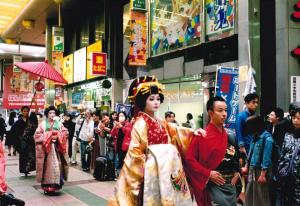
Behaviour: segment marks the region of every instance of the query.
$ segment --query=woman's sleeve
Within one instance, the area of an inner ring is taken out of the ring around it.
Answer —
[[[113,138],[116,138],[118,135],[118,128],[114,127],[113,128],[110,133]]]
[[[194,136],[194,130],[190,128],[182,127],[177,126],[176,124],[172,123],[163,122],[169,135],[171,143],[176,146],[181,155],[182,158],[184,158],[190,144]]]
[[[44,122],[42,122],[38,127],[35,132],[34,137],[34,139],[36,143],[42,143],[44,138],[44,131],[43,126]]]
[[[141,119],[136,122],[131,133],[131,140],[127,154],[124,163],[122,170],[121,170],[119,178],[116,184],[114,198],[109,201],[109,205],[115,205],[134,206],[138,205],[138,201],[139,197],[142,193],[142,188],[143,190],[142,184],[144,180],[144,170],[146,158],[145,152],[147,145],[147,129],[146,122]]]

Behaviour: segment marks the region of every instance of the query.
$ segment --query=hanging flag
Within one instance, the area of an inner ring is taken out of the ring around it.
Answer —
[[[220,67],[217,72],[217,73],[216,96],[220,96],[225,99],[225,100],[227,104],[227,118],[225,123],[225,127],[228,128],[234,129],[235,128],[236,118],[239,111],[239,80],[238,82],[239,76],[239,70],[235,68],[230,68]]]
[[[248,69],[247,80],[245,89],[243,94],[244,98],[247,94],[254,93],[256,92],[256,85],[254,77],[255,71],[252,67],[249,67]]]

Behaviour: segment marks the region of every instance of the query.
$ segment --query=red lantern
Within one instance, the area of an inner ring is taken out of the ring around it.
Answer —
[[[36,91],[40,92],[41,91],[44,89],[44,84],[40,82],[39,82],[35,84],[35,87]]]

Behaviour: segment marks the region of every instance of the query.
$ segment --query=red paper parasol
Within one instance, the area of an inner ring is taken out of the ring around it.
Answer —
[[[48,79],[61,84],[68,84],[68,83],[59,72],[58,72],[50,65],[46,62],[23,62],[15,63],[16,66],[27,72],[40,76],[40,77]]]
[[[43,62],[23,62],[15,63],[15,65],[24,71],[34,74],[39,76],[39,80],[38,85],[40,82],[42,77],[43,78],[48,79],[60,84],[68,84],[68,83],[59,72],[58,72],[50,65],[49,65],[47,61]],[[35,101],[35,97],[37,89],[36,89],[30,105],[31,108],[33,102]]]

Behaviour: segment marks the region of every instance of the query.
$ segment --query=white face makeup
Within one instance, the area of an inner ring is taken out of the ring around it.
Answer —
[[[144,110],[145,113],[151,114],[157,112],[160,106],[160,102],[161,103],[159,94],[153,94],[151,95],[147,98],[146,103]]]
[[[53,121],[56,116],[56,112],[54,110],[50,110],[48,114],[48,117],[51,121],[52,119]]]

